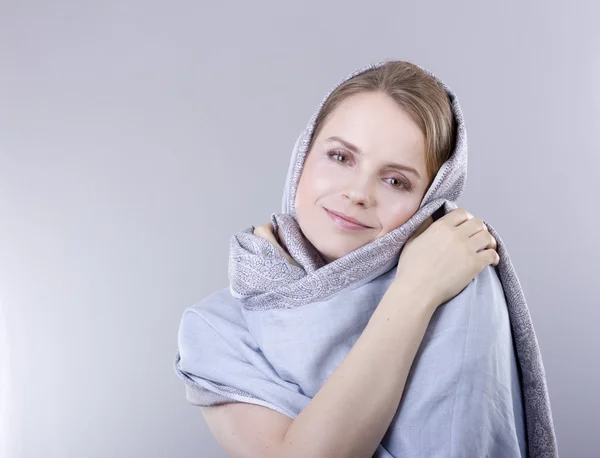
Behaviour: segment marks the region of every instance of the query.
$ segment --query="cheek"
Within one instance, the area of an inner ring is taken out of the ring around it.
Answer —
[[[299,216],[308,208],[310,207],[310,203],[314,200],[314,188],[312,182],[313,181],[310,173],[305,170],[302,174],[299,182],[295,200],[295,205],[296,211]]]
[[[380,221],[385,233],[389,232],[401,226],[413,216],[419,208],[420,200],[411,197],[398,200],[384,207],[382,206],[379,210]]]
[[[318,163],[308,164],[307,162],[300,179],[296,199],[296,206],[306,205],[314,202],[328,193],[335,187],[335,176],[331,173],[331,169],[324,165]]]

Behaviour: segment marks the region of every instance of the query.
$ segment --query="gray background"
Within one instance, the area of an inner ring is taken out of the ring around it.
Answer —
[[[42,2],[0,2],[0,300],[3,349],[0,356],[2,458],[138,457],[224,457],[197,408],[185,403],[183,385],[172,370],[179,320],[184,309],[227,284],[228,242],[234,232],[266,221],[279,206],[292,145],[324,95],[342,76],[366,63],[386,58],[411,60],[436,72],[457,92],[467,119],[470,160],[466,192],[458,204],[495,226],[506,243],[526,294],[546,367],[559,448],[563,457],[598,457],[600,408],[598,356],[599,280],[598,210],[600,98],[600,5],[596,2],[424,2],[244,2],[216,4],[190,1],[150,2]]]

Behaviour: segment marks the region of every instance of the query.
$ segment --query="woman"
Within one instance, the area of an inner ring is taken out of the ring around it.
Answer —
[[[280,215],[274,214],[270,223],[243,231],[232,238],[230,258],[230,287],[187,309],[181,321],[176,371],[186,383],[187,400],[201,407],[209,428],[231,457],[255,457],[557,456],[551,415],[541,359],[522,293],[506,252],[493,229],[454,204],[466,180],[466,133],[456,96],[432,74],[409,62],[389,61],[365,67],[345,78],[328,94],[294,147]],[[515,355],[511,327],[520,333]],[[529,382],[523,393],[523,379]]]

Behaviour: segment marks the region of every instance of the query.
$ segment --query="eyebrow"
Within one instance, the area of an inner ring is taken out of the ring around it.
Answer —
[[[360,154],[362,153],[358,147],[340,137],[336,136],[333,136],[326,139],[325,141],[333,141],[338,142],[345,146],[349,150],[356,154]],[[394,167],[414,174],[420,179],[421,177],[417,170],[411,167],[395,162],[389,162],[385,164],[385,167]]]

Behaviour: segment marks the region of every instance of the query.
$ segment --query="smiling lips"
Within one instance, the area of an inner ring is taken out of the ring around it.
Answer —
[[[329,210],[324,208],[326,212],[333,221],[335,225],[339,228],[343,230],[352,231],[358,231],[362,230],[373,229],[361,223],[355,219],[340,213]]]

